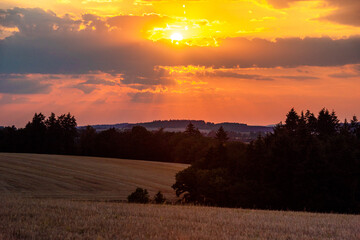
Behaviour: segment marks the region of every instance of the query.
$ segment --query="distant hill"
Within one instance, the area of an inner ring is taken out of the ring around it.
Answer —
[[[221,125],[224,129],[224,130],[228,132],[243,133],[265,133],[274,131],[272,126],[252,126],[242,123],[234,123],[228,122],[218,123],[206,122],[202,120],[156,120],[156,121],[140,123],[124,123],[105,125],[92,125],[96,130],[100,131],[105,130],[110,128],[114,128],[122,130],[130,129],[135,126],[142,126],[150,130],[156,130],[162,128],[166,131],[175,132],[180,131],[184,131],[186,127],[190,122],[197,128],[201,131],[207,133],[218,130]],[[84,127],[79,128],[85,128]]]

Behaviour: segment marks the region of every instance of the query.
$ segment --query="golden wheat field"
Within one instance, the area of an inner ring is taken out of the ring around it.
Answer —
[[[156,205],[79,201],[65,199],[29,199],[10,196],[2,196],[1,201],[0,214],[0,239],[109,239],[209,239],[278,240],[321,240],[325,239],[342,240],[360,240],[360,216],[350,215],[303,213],[289,212],[249,210],[188,206]]]
[[[0,153],[0,193],[18,193],[35,197],[68,198],[72,199],[93,200],[126,200],[126,197],[138,187],[146,188],[152,197],[157,191],[161,190],[168,199],[172,199],[176,197],[171,185],[175,182],[175,174],[189,165],[184,164],[180,164],[105,158],[74,156],[48,155],[32,154]]]
[[[251,210],[175,205],[132,204],[121,202],[113,202],[108,200],[122,200],[138,186],[149,189],[151,195],[160,189],[169,197],[175,197],[170,187],[174,180],[175,173],[188,165],[115,159],[48,155],[0,153],[0,239],[60,239],[197,239],[288,240],[292,239],[305,240],[320,240],[324,239],[339,240],[360,240],[360,215],[323,214],[296,212]]]

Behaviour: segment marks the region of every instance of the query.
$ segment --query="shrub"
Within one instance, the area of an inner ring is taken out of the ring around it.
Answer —
[[[166,200],[166,199],[162,193],[161,192],[160,190],[154,197],[154,202],[157,204],[163,204]]]
[[[129,203],[148,203],[149,201],[149,195],[147,190],[146,189],[138,188],[134,191],[136,192],[131,193],[127,198]]]

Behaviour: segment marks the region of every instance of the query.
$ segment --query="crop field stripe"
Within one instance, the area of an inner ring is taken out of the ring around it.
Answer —
[[[153,205],[100,202],[74,201],[63,199],[29,199],[18,197],[0,195],[0,238],[7,239],[49,239],[49,235],[53,239],[174,239],[205,239],[216,240],[220,239],[261,240],[360,240],[360,215],[354,215],[305,213],[301,212],[269,211],[206,207],[190,206]]]
[[[126,200],[126,197],[137,187],[147,188],[152,195],[161,190],[170,200],[176,198],[171,186],[175,181],[175,173],[189,166],[184,164],[156,162],[133,160],[116,159],[93,157],[50,155],[4,153],[0,153],[0,192],[25,192],[33,196],[45,196],[49,197],[54,196],[58,197],[62,195],[73,198],[89,199],[114,200]]]

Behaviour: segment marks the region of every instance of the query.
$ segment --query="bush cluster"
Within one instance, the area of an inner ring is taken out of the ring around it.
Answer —
[[[127,197],[129,203],[140,203],[144,204],[147,203],[152,202],[158,204],[162,204],[166,202],[166,199],[160,191],[155,195],[153,200],[151,201],[147,190],[148,189],[138,188],[136,190]]]

